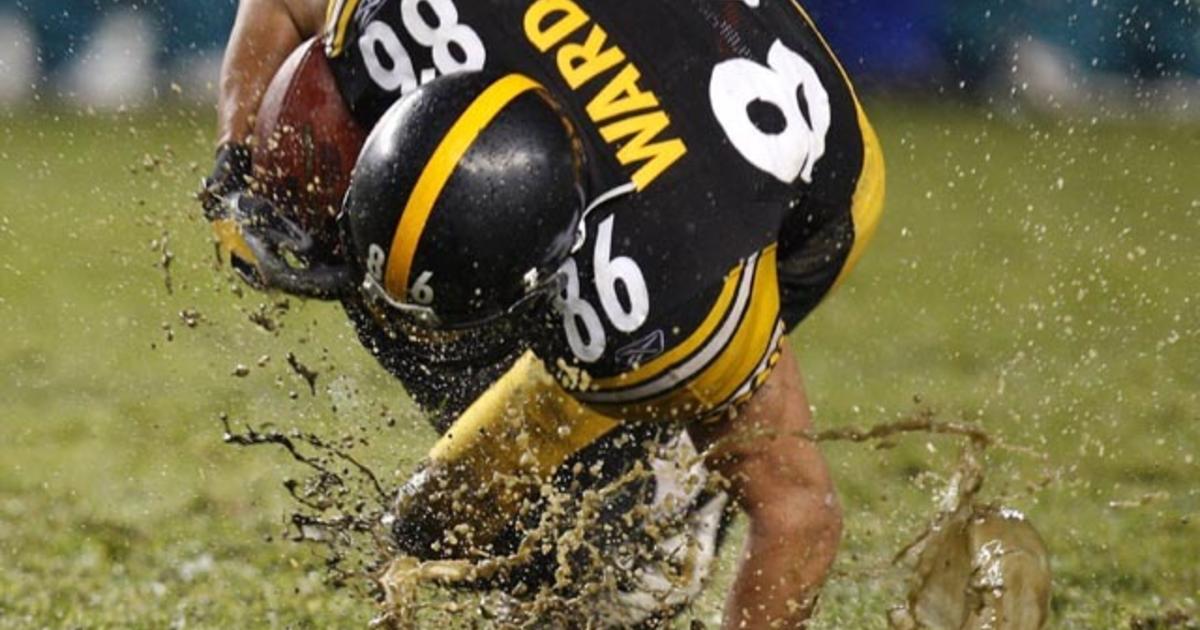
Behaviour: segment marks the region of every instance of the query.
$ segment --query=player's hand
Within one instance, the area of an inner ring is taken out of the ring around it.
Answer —
[[[218,247],[223,255],[228,255],[234,268],[244,280],[260,289],[262,284],[245,272],[253,269],[254,257],[245,241],[234,217],[238,197],[249,188],[252,173],[250,148],[241,143],[225,143],[218,148],[212,173],[202,181],[197,197],[203,208],[205,218],[210,221]]]
[[[250,191],[250,152],[244,145],[226,144],[219,149],[213,174],[204,180],[199,196],[206,217],[212,225],[219,248],[229,256],[231,266],[242,279],[257,290],[278,290],[301,297],[323,299],[337,299],[353,288],[349,266],[316,262],[314,239],[297,224],[279,212],[270,201]]]

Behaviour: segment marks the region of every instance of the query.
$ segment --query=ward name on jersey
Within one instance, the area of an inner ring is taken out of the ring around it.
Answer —
[[[562,104],[585,145],[588,202],[582,244],[563,267],[567,287],[556,303],[562,322],[554,339],[538,346],[538,353],[578,400],[614,416],[646,418],[709,414],[747,396],[766,379],[785,332],[827,292],[869,236],[880,201],[882,170],[877,144],[848,79],[800,5],[789,0],[339,0],[330,4],[325,39],[338,85],[355,116],[368,128],[399,98],[442,75],[475,69],[522,73],[542,85]],[[787,262],[795,253],[805,260],[804,277],[782,291],[780,275],[798,266]],[[803,305],[788,312],[787,299]]]

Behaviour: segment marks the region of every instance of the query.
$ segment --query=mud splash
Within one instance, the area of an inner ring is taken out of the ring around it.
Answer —
[[[489,627],[573,628],[586,618],[588,627],[660,627],[698,596],[714,560],[728,502],[719,481],[698,466],[699,456],[686,440],[677,440],[647,454],[648,467],[639,462],[614,482],[576,496],[543,484],[544,508],[535,524],[520,533],[521,542],[514,554],[469,560],[421,562],[407,557],[394,558],[378,580],[385,592],[381,615],[374,621],[377,627],[408,628],[425,625],[438,594],[428,588],[483,590],[475,606]],[[652,496],[638,490],[648,479],[656,482]],[[551,574],[540,580],[529,571],[549,567]],[[632,507],[617,514],[612,506],[624,503]]]
[[[707,474],[689,440],[679,438],[665,442],[647,441],[642,447],[652,450],[616,479],[598,488],[577,492],[550,479],[523,479],[540,489],[518,517],[509,538],[520,541],[510,553],[498,553],[492,545],[466,547],[465,560],[421,561],[400,555],[392,540],[389,512],[392,496],[373,471],[348,452],[352,444],[327,440],[310,433],[244,425],[238,430],[227,416],[221,416],[225,443],[246,447],[272,446],[280,448],[309,472],[301,479],[285,479],[284,486],[298,507],[289,517],[288,540],[321,546],[331,585],[363,587],[381,606],[373,625],[388,628],[433,627],[438,624],[460,627],[466,617],[490,627],[576,627],[581,616],[604,621],[596,627],[658,627],[697,597],[712,566],[729,505],[719,480]],[[469,526],[445,532],[447,538],[470,539]]]
[[[322,546],[331,585],[362,588],[381,608],[372,625],[380,628],[461,627],[467,618],[473,628],[570,628],[589,618],[589,627],[662,627],[691,604],[704,586],[730,513],[723,479],[704,470],[702,457],[687,440],[660,444],[624,474],[600,488],[571,493],[542,478],[521,480],[541,489],[517,526],[515,550],[501,554],[493,547],[469,548],[465,559],[425,561],[399,555],[391,537],[389,510],[393,494],[373,471],[350,454],[351,442],[327,440],[308,432],[245,427],[236,432],[228,418],[222,417],[227,444],[280,447],[310,472],[303,478],[283,482],[298,508],[289,518],[289,540]],[[855,442],[888,446],[890,440],[908,434],[961,436],[966,443],[955,471],[939,495],[930,525],[892,560],[910,577],[906,601],[887,613],[893,629],[1034,630],[1043,627],[1049,611],[1050,579],[1047,549],[1027,519],[1017,511],[981,501],[985,451],[999,443],[974,424],[939,421],[925,409],[904,420],[865,428],[841,428],[802,436],[818,442]],[[469,528],[447,532],[448,537],[470,539]],[[656,485],[669,491],[646,491],[648,479]],[[1019,447],[999,444],[1000,448],[1029,452]]]
[[[298,507],[289,516],[285,537],[292,542],[314,544],[321,547],[328,583],[335,588],[364,585],[363,577],[374,574],[379,570],[381,553],[389,548],[386,529],[382,526],[390,498],[376,474],[352,454],[354,440],[329,441],[317,435],[297,430],[281,431],[268,426],[255,428],[247,425],[236,431],[232,421],[225,413],[218,417],[224,428],[223,439],[227,444],[245,447],[274,446],[282,449],[309,472],[300,478],[285,478],[282,484]],[[377,589],[367,584],[368,591],[377,596]]]
[[[964,450],[955,472],[939,498],[936,515],[927,529],[895,558],[896,563],[908,566],[911,572],[906,603],[889,611],[889,622],[895,630],[933,629],[938,630],[1037,630],[1045,626],[1050,612],[1051,576],[1048,551],[1041,537],[1020,511],[996,505],[981,503],[978,498],[984,479],[981,442],[973,441]]]
[[[892,562],[907,574],[908,591],[905,603],[888,610],[889,625],[895,630],[1038,630],[1044,627],[1050,615],[1051,579],[1049,552],[1038,532],[1020,511],[980,499],[985,479],[984,453],[991,446],[1044,459],[1043,455],[1027,448],[1000,442],[978,426],[964,423],[938,421],[933,410],[925,406],[908,419],[867,428],[844,427],[801,436],[816,442],[874,443],[891,447],[890,439],[903,434],[949,435],[961,437],[966,441],[954,471],[937,496],[934,515],[926,529],[896,555]]]

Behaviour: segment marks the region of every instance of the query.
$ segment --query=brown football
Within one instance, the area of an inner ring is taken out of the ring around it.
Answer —
[[[291,54],[276,74],[265,93],[256,119],[252,155],[256,187],[270,197],[283,215],[296,221],[321,243],[329,245],[336,241],[336,230],[333,222],[349,183],[350,174],[367,133],[355,120],[340,94],[320,39],[312,39],[304,43]]]

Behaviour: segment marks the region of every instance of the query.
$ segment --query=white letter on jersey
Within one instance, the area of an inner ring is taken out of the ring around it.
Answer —
[[[813,67],[802,57],[777,40],[768,53],[768,67],[744,58],[731,59],[720,63],[714,68],[710,83],[710,98],[715,116],[735,148],[754,166],[789,184],[799,176],[811,183],[813,167],[825,152],[825,141],[831,122],[829,96]],[[776,108],[784,116],[781,130],[770,132],[762,130],[751,119],[748,107],[757,102]],[[810,120],[806,121],[799,104],[798,89],[802,89]]]

